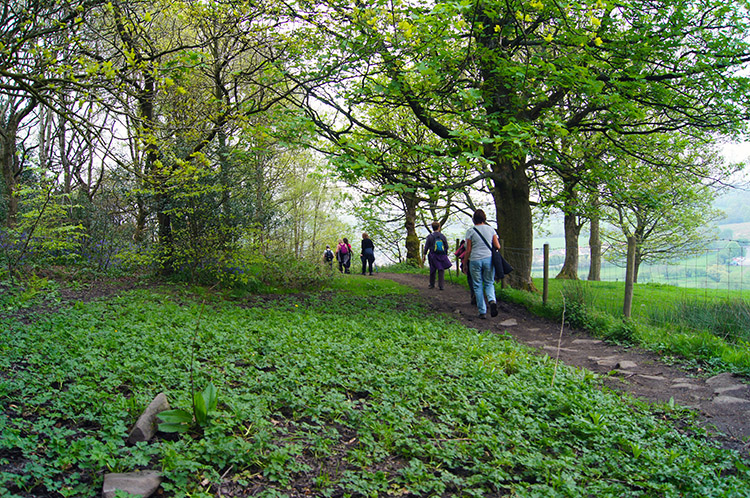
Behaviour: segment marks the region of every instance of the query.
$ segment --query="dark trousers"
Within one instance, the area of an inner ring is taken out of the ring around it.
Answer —
[[[366,252],[361,255],[362,269],[362,275],[364,275],[366,271],[366,266],[369,266],[369,274],[373,274],[373,266],[375,258],[373,252]]]
[[[430,264],[430,271],[429,284],[432,289],[435,285],[435,277],[437,272],[438,287],[441,289],[445,288],[444,287],[444,281],[445,269],[438,269]]]

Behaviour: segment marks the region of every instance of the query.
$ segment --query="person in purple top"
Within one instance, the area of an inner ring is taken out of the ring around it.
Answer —
[[[435,288],[435,277],[437,272],[439,290],[444,290],[444,276],[445,270],[452,268],[452,263],[448,255],[448,243],[446,238],[440,231],[440,223],[435,220],[432,224],[433,232],[426,238],[423,254],[428,256],[430,272],[429,288]]]

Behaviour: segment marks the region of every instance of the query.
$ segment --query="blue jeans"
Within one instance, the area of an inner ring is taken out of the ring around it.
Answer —
[[[492,263],[492,257],[479,260],[473,260],[469,262],[469,269],[472,280],[474,292],[476,298],[478,310],[480,314],[485,314],[487,310],[485,299],[489,302],[496,301],[494,282],[494,267]]]

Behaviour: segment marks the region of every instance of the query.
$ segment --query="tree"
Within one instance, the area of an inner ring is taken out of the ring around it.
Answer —
[[[320,79],[333,75],[325,85],[306,84],[308,95],[335,110],[342,136],[357,126],[379,136],[394,136],[389,130],[362,122],[358,106],[374,103],[410,110],[418,121],[441,141],[431,152],[439,156],[450,156],[477,169],[475,181],[490,180],[499,223],[498,232],[508,247],[516,249],[508,255],[515,269],[510,282],[517,287],[529,287],[533,243],[530,177],[540,139],[558,134],[599,131],[611,142],[626,134],[642,134],[693,127],[731,132],[741,130],[747,107],[747,79],[736,72],[749,59],[743,7],[737,4],[661,0],[647,4],[634,0],[616,4],[575,2],[562,4],[516,0],[507,2],[437,2],[428,6],[414,6],[407,2],[341,3],[327,2],[310,5],[311,11],[298,7],[290,14],[316,28],[317,39],[307,32],[303,35],[315,43],[309,57],[317,60],[297,75],[308,80],[313,67]],[[450,184],[440,183],[435,188],[450,188]]]
[[[607,257],[613,261],[621,261],[625,250],[624,240],[632,236],[635,241],[634,281],[636,282],[640,265],[646,261],[662,261],[699,252],[705,248],[715,236],[710,227],[711,222],[720,217],[720,212],[710,207],[717,192],[716,178],[725,177],[728,166],[722,165],[717,154],[709,149],[689,144],[685,139],[666,135],[658,144],[658,149],[672,161],[672,167],[667,169],[661,163],[656,165],[634,160],[628,161],[627,168],[618,167],[618,178],[609,181],[602,197],[602,203],[606,208],[601,215],[603,219],[620,233],[606,229],[604,233],[612,248]]]
[[[191,218],[193,236],[199,225],[229,223],[238,217],[229,211],[232,185],[228,181],[234,166],[232,150],[240,133],[253,116],[266,115],[293,89],[277,66],[279,54],[274,44],[278,43],[274,28],[276,22],[263,3],[236,2],[232,5],[167,2],[116,1],[108,4],[89,31],[90,47],[88,54],[110,96],[108,100],[123,116],[133,140],[134,162],[126,167],[141,184],[137,194],[139,211],[136,216],[136,240],[144,240],[149,214],[156,216],[160,268],[163,275],[173,273],[176,261],[175,218],[180,217],[180,234],[187,235],[186,222]],[[222,236],[209,242],[215,248],[228,249],[232,230],[213,231]],[[195,220],[196,216],[215,216],[216,220]],[[201,210],[190,206],[202,196]],[[198,190],[191,192],[182,189],[188,186]]]
[[[435,219],[443,225],[455,210],[454,202],[457,192],[453,190],[438,191],[433,187],[440,179],[450,178],[457,183],[466,174],[451,159],[420,152],[421,147],[431,147],[429,141],[434,138],[415,121],[412,115],[398,110],[392,111],[370,107],[366,118],[368,123],[379,123],[390,131],[391,137],[374,134],[359,129],[342,138],[324,123],[318,122],[320,129],[332,145],[327,151],[340,177],[364,196],[364,200],[383,197],[392,198],[390,205],[399,207],[400,213],[395,216],[386,216],[389,221],[401,220],[405,233],[406,260],[417,266],[421,266],[420,238],[416,230],[420,224],[426,227]],[[394,140],[393,136],[407,137],[408,141]],[[384,203],[376,202],[381,208]]]
[[[0,14],[0,80],[0,172],[4,187],[2,192],[6,207],[5,225],[11,227],[15,225],[19,209],[16,193],[19,177],[23,172],[25,165],[18,155],[19,132],[24,125],[24,121],[40,106],[75,120],[75,111],[67,106],[67,91],[72,88],[79,88],[81,76],[85,71],[71,47],[75,47],[79,29],[92,9],[104,0],[68,0],[56,2],[42,2],[27,0],[7,2]]]

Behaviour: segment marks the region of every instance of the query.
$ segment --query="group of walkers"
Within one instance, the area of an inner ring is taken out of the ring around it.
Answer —
[[[479,209],[474,212],[472,219],[474,226],[467,231],[464,239],[453,254],[459,259],[461,271],[466,274],[471,296],[471,303],[477,305],[480,320],[486,319],[488,310],[492,317],[499,315],[494,285],[495,269],[493,265],[493,248],[500,251],[500,243],[496,231],[486,223],[486,213]],[[440,231],[440,223],[436,221],[432,223],[432,231],[426,239],[422,255],[427,257],[429,264],[429,288],[434,289],[436,282],[439,290],[443,290],[445,283],[445,271],[453,266],[448,254],[449,246],[447,238]],[[332,270],[334,258],[341,273],[349,274],[352,257],[352,247],[347,238],[338,239],[335,251],[326,245],[323,260]],[[364,276],[369,268],[369,275],[373,275],[373,267],[375,259],[373,242],[367,233],[362,233],[360,258],[362,263],[361,271]]]
[[[352,247],[347,238],[345,237],[338,240],[335,251],[331,250],[330,244],[326,246],[323,257],[324,262],[332,269],[334,259],[337,261],[339,272],[349,274],[351,265],[352,255]],[[373,275],[373,267],[375,259],[374,250],[374,244],[367,233],[363,233],[362,237],[360,257],[362,265],[361,275],[366,275],[366,270],[369,269],[369,275]]]
[[[492,248],[500,249],[499,239],[495,230],[486,223],[486,214],[480,209],[475,211],[472,219],[474,226],[467,231],[465,238],[453,254],[459,259],[462,272],[466,274],[471,295],[471,303],[477,305],[480,320],[486,319],[489,304],[489,314],[493,317],[498,316],[498,307],[495,292],[494,281],[495,271],[492,259]],[[440,226],[439,222],[432,222],[433,231],[427,238],[423,252],[428,257],[430,272],[429,288],[434,288],[437,274],[437,283],[440,290],[444,289],[444,271],[452,267],[452,263],[448,255],[448,243],[446,238],[440,231]]]

